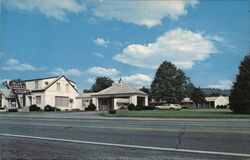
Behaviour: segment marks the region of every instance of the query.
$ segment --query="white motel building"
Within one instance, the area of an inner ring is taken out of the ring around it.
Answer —
[[[145,93],[126,84],[123,84],[121,79],[118,84],[114,84],[114,85],[108,88],[96,93],[79,93],[76,87],[76,83],[70,80],[64,76],[57,76],[55,77],[50,77],[35,79],[25,80],[21,81],[26,84],[26,89],[30,91],[30,94],[22,95],[23,94],[18,95],[21,107],[25,109],[25,106],[36,105],[43,109],[46,105],[55,106],[63,111],[78,110],[84,110],[89,104],[91,102],[96,105],[98,111],[99,110],[106,111],[110,110],[117,109],[122,105],[127,105],[131,103],[141,105],[148,106],[148,95]],[[1,104],[0,108],[6,110],[12,108],[17,108],[18,105],[14,96],[11,92],[8,95],[1,92]]]

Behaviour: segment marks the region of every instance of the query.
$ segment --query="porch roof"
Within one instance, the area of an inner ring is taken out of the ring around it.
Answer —
[[[147,94],[146,93],[139,90],[130,86],[127,84],[116,84],[99,92],[92,94],[93,98],[94,97],[111,95],[124,95],[128,94],[131,95],[129,94],[140,95],[147,96]]]

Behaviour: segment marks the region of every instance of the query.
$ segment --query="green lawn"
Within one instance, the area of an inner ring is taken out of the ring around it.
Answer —
[[[137,111],[119,110],[115,113],[117,114],[107,114],[109,113],[102,114],[100,115],[111,117],[145,117],[164,118],[249,118],[250,120],[250,114],[233,114],[231,110],[227,109],[183,109],[181,110],[149,110]]]

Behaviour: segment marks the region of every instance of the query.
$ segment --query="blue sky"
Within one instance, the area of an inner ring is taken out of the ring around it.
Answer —
[[[144,86],[149,87],[154,77],[155,72],[160,63],[166,60],[170,61],[182,69],[196,86],[229,89],[238,71],[238,66],[243,57],[249,52],[250,36],[249,1],[245,0],[233,1],[169,1],[114,1],[102,0],[98,1],[68,0],[1,0],[1,15],[0,80],[13,79],[26,79],[44,77],[64,74],[70,79],[77,82],[79,90],[90,88],[97,76],[107,76],[116,81],[121,78],[128,83],[138,88]]]

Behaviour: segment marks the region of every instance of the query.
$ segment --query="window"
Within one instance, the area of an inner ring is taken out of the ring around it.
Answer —
[[[66,92],[69,92],[69,84],[66,84]]]
[[[55,96],[55,106],[61,106],[68,107],[69,105],[69,97],[65,97]]]
[[[39,87],[39,81],[35,81],[35,89],[38,89]]]
[[[57,83],[57,91],[60,91],[60,83]]]
[[[41,104],[41,96],[36,96],[36,104]]]

